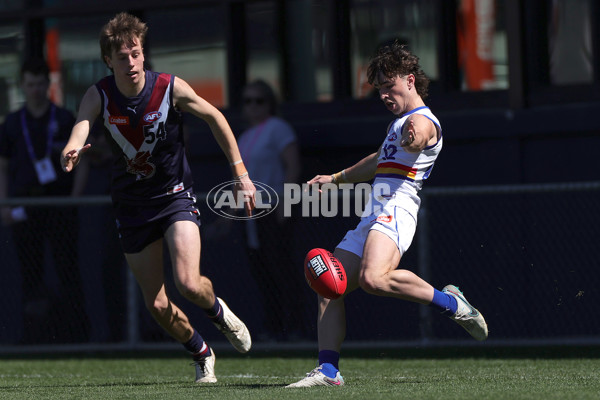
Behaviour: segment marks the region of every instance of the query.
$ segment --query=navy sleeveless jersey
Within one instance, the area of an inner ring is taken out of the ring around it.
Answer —
[[[96,85],[102,100],[101,117],[105,134],[113,152],[111,194],[113,201],[125,204],[158,204],[191,188],[193,179],[185,153],[181,114],[173,105],[173,92],[174,76],[169,74],[145,71],[145,85],[139,95],[134,97],[125,97],[119,92],[113,75],[101,79]]]

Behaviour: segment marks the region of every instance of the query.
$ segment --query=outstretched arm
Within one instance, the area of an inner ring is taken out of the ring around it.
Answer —
[[[307,182],[310,185],[314,184],[337,183],[351,183],[368,181],[374,177],[377,167],[378,157],[380,149],[379,151],[368,155],[352,166],[332,175],[318,175]]]
[[[61,166],[65,172],[69,172],[81,161],[81,155],[92,146],[89,144],[85,144],[94,120],[96,119],[100,112],[100,96],[95,87],[91,86],[86,92],[82,100],[75,124],[71,132],[70,138],[61,154]]]
[[[195,93],[188,83],[179,78],[175,77],[174,90],[174,102],[177,107],[183,111],[188,112],[204,120],[209,126],[213,135],[229,161],[234,178],[239,181],[236,189],[244,192],[246,201],[245,204],[247,215],[251,215],[252,210],[255,206],[255,194],[256,190],[248,175],[246,168],[243,163],[235,137],[227,121],[222,113],[215,107]]]

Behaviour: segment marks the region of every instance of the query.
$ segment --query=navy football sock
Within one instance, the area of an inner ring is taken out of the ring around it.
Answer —
[[[454,297],[440,291],[434,288],[434,296],[432,301],[430,305],[439,310],[440,313],[452,316],[456,313],[458,307],[456,299]]]
[[[323,365],[322,366],[321,372],[325,375],[330,378],[335,378],[337,373],[339,369],[339,362],[340,354],[337,352],[329,350],[321,350],[318,357],[319,361],[319,365]]]
[[[188,352],[192,353],[194,359],[206,357],[211,355],[210,347],[207,345],[199,333],[195,329],[192,338],[183,344]]]
[[[212,307],[208,309],[204,309],[208,317],[216,322],[221,324],[224,323],[223,314],[223,310],[218,300],[215,295],[215,302]]]

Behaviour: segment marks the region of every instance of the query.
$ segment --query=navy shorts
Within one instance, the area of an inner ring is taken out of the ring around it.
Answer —
[[[146,246],[163,237],[170,225],[177,221],[191,221],[200,226],[200,213],[196,206],[196,198],[190,191],[179,194],[176,199],[175,197],[157,205],[135,205],[114,203],[114,208],[117,220],[117,227],[122,248],[125,253],[137,253],[143,250]]]

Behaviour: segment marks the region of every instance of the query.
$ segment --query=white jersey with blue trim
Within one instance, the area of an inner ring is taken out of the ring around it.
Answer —
[[[428,178],[432,169],[436,159],[442,148],[443,143],[440,124],[438,120],[428,107],[420,107],[411,111],[394,121],[390,126],[386,137],[381,147],[375,178],[375,183],[389,182],[393,187],[407,183],[418,191],[422,186],[422,181]],[[435,144],[428,146],[422,151],[418,153],[411,153],[406,151],[400,144],[404,124],[408,118],[414,114],[420,114],[430,119],[435,125],[439,133],[439,139]]]
[[[387,135],[381,147],[375,178],[373,183],[372,200],[379,202],[404,202],[403,208],[416,212],[420,204],[420,200],[417,193],[422,187],[422,181],[428,178],[443,144],[440,122],[427,106],[423,106],[410,111],[390,124]],[[400,144],[404,123],[412,114],[420,114],[430,119],[435,125],[439,133],[439,139],[435,144],[428,146],[419,153],[409,153]],[[404,196],[397,196],[401,194],[407,195],[410,199],[408,203],[401,200]]]

